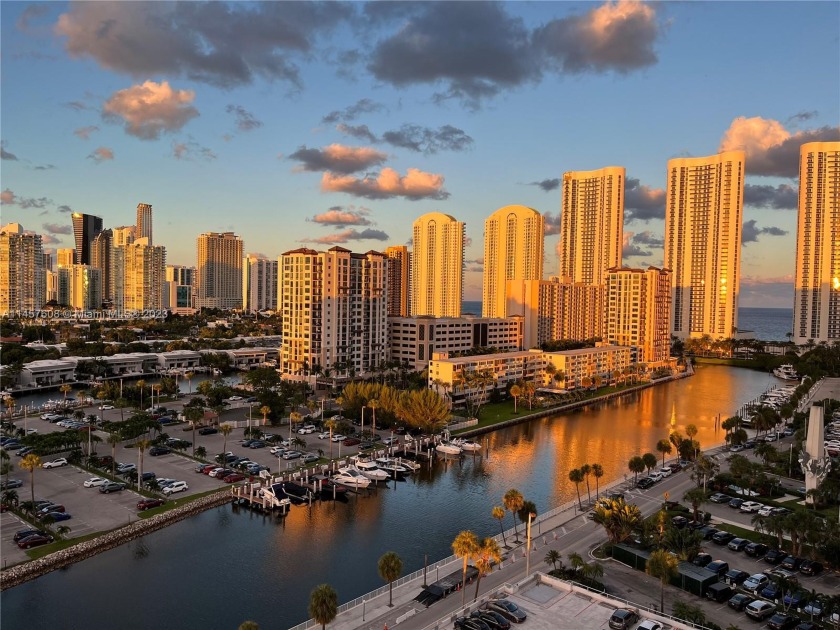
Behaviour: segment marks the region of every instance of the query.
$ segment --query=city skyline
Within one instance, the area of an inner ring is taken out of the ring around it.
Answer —
[[[145,3],[27,4],[5,3],[2,18],[3,100],[3,223],[15,222],[44,235],[44,250],[73,247],[70,212],[101,216],[104,229],[127,224],[140,201],[155,207],[155,244],[166,246],[170,263],[196,265],[195,239],[203,232],[237,232],[248,251],[274,258],[300,246],[326,249],[335,243],[360,252],[409,243],[414,219],[438,211],[466,224],[464,298],[481,299],[485,219],[498,209],[512,204],[535,208],[546,218],[544,278],[556,274],[562,174],[618,166],[626,169],[623,265],[663,265],[664,203],[668,160],[734,149],[746,151],[740,305],[790,307],[793,303],[799,146],[809,141],[839,139],[838,6],[830,3],[686,3],[390,4],[360,5],[272,3],[235,6],[213,14],[205,4],[193,3],[191,12]],[[266,24],[273,28],[257,52],[237,52],[233,45]],[[214,39],[212,23],[227,19],[226,41]],[[145,20],[164,16],[166,27],[150,31]]]

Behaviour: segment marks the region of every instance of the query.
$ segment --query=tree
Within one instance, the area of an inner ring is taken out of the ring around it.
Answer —
[[[698,429],[696,425],[692,424],[686,425],[686,434],[692,441],[694,444],[694,439],[698,433]],[[695,460],[697,453],[697,449],[695,449],[694,458]]]
[[[595,508],[595,522],[603,526],[611,543],[616,544],[628,540],[642,521],[641,513],[637,505],[626,503],[624,499],[605,499],[598,502]]]
[[[501,551],[498,544],[494,538],[487,537],[483,539],[476,552],[474,562],[476,568],[478,572],[474,601],[476,601],[478,596],[481,577],[491,572],[493,564],[501,561]]]
[[[589,481],[589,477],[592,471],[590,464],[585,464],[580,467],[580,471],[582,474],[586,483],[588,499],[588,503],[591,503],[591,493]]]
[[[673,448],[669,440],[662,439],[657,442],[656,446],[656,450],[662,454],[662,466],[665,467],[665,458],[666,454],[670,454],[673,450]]]
[[[72,391],[72,386],[68,384],[64,384],[60,386],[59,391],[63,393],[64,397],[63,401],[63,405],[66,409],[66,406],[67,394]]]
[[[393,581],[399,578],[402,572],[403,563],[399,555],[392,551],[388,551],[379,558],[378,565],[378,571],[381,578],[389,584],[389,607],[393,607],[392,598],[392,591]]]
[[[321,624],[322,630],[325,630],[327,624],[331,622],[336,618],[338,611],[338,605],[337,594],[334,588],[327,584],[321,584],[311,591],[308,612],[317,623]]]
[[[136,385],[140,395],[139,404],[139,409],[143,410],[143,394],[146,384],[144,379],[138,380]]]
[[[72,531],[70,527],[65,525],[63,525],[56,528],[56,532],[59,536],[59,537],[63,538],[69,533]]]
[[[553,570],[556,571],[557,569],[557,562],[560,562],[562,559],[562,554],[556,550],[552,549],[546,553],[544,559],[544,563],[553,565]]]
[[[144,454],[146,450],[151,447],[152,443],[149,439],[144,439],[136,442],[135,445],[138,450],[139,468],[138,466],[137,485],[138,491],[140,490],[142,482]]]
[[[580,483],[582,483],[584,479],[584,475],[580,469],[572,469],[569,473],[569,480],[574,483],[576,488],[579,503],[579,507],[582,511],[582,502],[580,492]]]
[[[112,475],[115,475],[116,457],[116,447],[121,443],[122,439],[120,435],[116,432],[111,432],[108,436],[106,440],[112,449]]]
[[[407,391],[400,396],[396,415],[401,418],[410,426],[419,428],[425,432],[431,434],[439,432],[445,425],[450,415],[450,411],[447,402],[435,391],[430,388],[418,391]]]
[[[40,458],[37,454],[30,453],[22,458],[22,459],[19,463],[19,467],[24,470],[27,470],[30,474],[30,478],[31,500],[33,504],[35,500],[34,489],[34,473],[35,469],[40,468],[42,463]]]
[[[465,603],[466,576],[468,561],[476,556],[479,548],[479,542],[477,537],[472,531],[464,530],[459,533],[454,540],[452,544],[453,553],[457,557],[463,558],[462,585],[462,607]]]
[[[518,409],[517,407],[518,403],[518,399],[522,394],[522,390],[519,385],[515,383],[510,388],[509,392],[511,396],[514,400],[514,413],[518,413]]]
[[[629,470],[634,473],[634,484],[637,482],[638,474],[643,473],[646,467],[643,458],[640,456],[634,456],[629,460],[628,465]]]
[[[696,530],[691,529],[687,527],[682,528],[670,527],[665,532],[662,543],[665,549],[674,553],[683,561],[690,561],[701,551],[703,540],[702,535]]]
[[[227,453],[226,448],[226,443],[228,435],[234,430],[231,424],[220,425],[219,431],[223,436],[223,449],[222,453],[225,454]],[[221,463],[223,465],[227,462],[223,461]]]
[[[512,515],[514,522],[515,536],[518,541],[518,535],[516,519],[516,514],[522,507],[524,503],[524,497],[517,489],[510,489],[505,494],[503,498],[503,505]]]
[[[591,465],[592,470],[592,474],[595,478],[596,482],[596,502],[599,498],[599,479],[605,475],[602,465],[595,463]]]
[[[207,454],[206,449],[204,446],[200,446],[195,449],[195,456],[199,458],[199,459],[203,459],[205,458]]]
[[[501,532],[503,536],[503,543],[506,547],[506,538],[503,526],[503,521],[505,514],[505,508],[502,506],[494,506],[492,509],[492,516],[499,521],[500,527]]]
[[[204,412],[203,407],[186,405],[183,410],[185,418],[190,424],[192,431],[192,442],[193,454],[195,457],[196,449],[196,426],[204,417]]]
[[[699,521],[699,512],[698,512],[700,505],[706,502],[708,497],[706,491],[702,488],[696,487],[684,493],[683,500],[691,503],[693,511],[693,518],[695,521]]]
[[[678,573],[678,562],[677,558],[663,548],[652,551],[647,561],[646,573],[660,580],[661,589],[660,594],[660,610],[664,610],[664,587],[666,583],[671,581]]]
[[[194,376],[195,376],[194,372],[190,371],[187,371],[184,376],[188,381],[188,387],[189,391],[188,392],[190,396],[191,394],[191,382]]]
[[[271,408],[265,405],[264,405],[259,409],[259,413],[261,413],[263,417],[263,425],[267,425],[267,417],[270,412],[271,412]]]
[[[657,457],[651,453],[645,453],[642,457],[643,462],[645,467],[649,472],[655,468],[658,462]]]

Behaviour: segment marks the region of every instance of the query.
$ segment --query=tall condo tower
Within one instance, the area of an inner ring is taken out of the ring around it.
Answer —
[[[818,343],[840,341],[840,142],[816,142],[803,144],[800,149],[800,174],[793,333],[793,341],[801,345],[811,340]]]
[[[745,155],[743,151],[730,151],[707,157],[671,159],[668,163],[666,194],[665,267],[672,271],[672,289],[671,330],[673,335],[683,339],[708,335],[715,339],[732,337],[736,333],[740,271]]]
[[[463,294],[464,259],[464,243],[465,223],[455,220],[452,216],[433,211],[422,216],[415,221],[413,227],[413,249],[411,269],[411,316],[429,315],[437,317],[460,317]]]
[[[538,211],[524,206],[510,205],[501,208],[488,217],[485,223],[483,290],[482,313],[484,317],[507,317],[507,281],[542,280],[544,248],[544,218]]]
[[[232,232],[217,233],[209,232],[200,235],[197,240],[196,308],[239,309],[242,304],[242,275],[243,241]]]
[[[97,216],[80,213],[72,213],[72,221],[75,240],[76,245],[75,250],[75,264],[90,264],[91,260],[91,247],[93,240],[98,233],[102,231],[103,225],[102,219]]]
[[[6,315],[20,311],[33,311],[41,308],[45,302],[46,292],[46,275],[41,235],[25,230],[20,224],[12,223],[0,228],[0,315]]]
[[[563,174],[559,274],[562,282],[592,285],[605,285],[607,270],[621,265],[623,237],[625,167],[607,167],[591,171],[570,171]]]
[[[243,288],[242,303],[243,310],[250,312],[269,310],[277,310],[278,266],[278,259],[271,260],[253,253],[243,258],[243,271],[242,284]]]
[[[153,245],[153,240],[152,205],[148,204],[140,203],[137,205],[136,224],[136,238],[148,238],[148,245]]]
[[[112,254],[113,248],[112,239],[113,233],[111,229],[105,229],[98,234],[93,240],[91,250],[91,267],[100,271],[101,301],[108,301],[112,299],[112,282],[111,278],[112,268]]]
[[[407,246],[391,246],[386,248],[384,253],[387,259],[388,317],[406,317],[409,313],[410,260],[410,256]]]

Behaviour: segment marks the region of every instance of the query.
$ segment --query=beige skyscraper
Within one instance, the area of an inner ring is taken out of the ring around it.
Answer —
[[[58,274],[66,274],[67,290],[67,305],[75,309],[88,310],[100,309],[102,302],[102,273],[100,269],[87,265],[79,265],[75,264],[65,268],[61,268]]]
[[[71,248],[63,248],[57,250],[57,265],[60,267],[67,267],[75,263],[75,250]]]
[[[465,223],[458,221],[451,216],[437,212],[432,212],[422,216],[415,221],[413,227],[413,251],[411,261],[411,316],[429,315],[439,317],[460,317],[463,294],[464,257],[464,245]]]
[[[152,205],[149,204],[139,203],[137,207],[136,228],[136,238],[148,238],[148,245],[153,245]]]
[[[41,235],[25,230],[20,224],[10,223],[0,229],[0,315],[20,312],[24,313],[39,309],[44,305],[46,297],[46,276]]]
[[[386,248],[384,253],[387,258],[388,268],[387,272],[388,306],[388,317],[407,317],[409,313],[410,261],[410,256],[407,246],[391,246]]]
[[[243,241],[232,232],[217,233],[209,232],[200,235],[197,240],[196,308],[240,309],[242,305],[242,275]]]
[[[507,313],[507,281],[541,280],[543,268],[544,232],[544,218],[538,211],[524,206],[510,205],[501,208],[490,215],[485,222],[484,260],[482,313],[484,317],[505,317]]]
[[[743,151],[730,151],[707,157],[671,159],[668,163],[666,194],[665,267],[672,271],[672,334],[683,339],[708,335],[715,339],[733,337],[737,326],[740,273],[745,155]]]
[[[164,302],[164,290],[166,259],[165,247],[157,246],[150,246],[146,238],[140,238],[134,240],[131,244],[124,246],[124,271],[122,295],[122,304],[114,303],[115,309],[128,311],[137,310],[162,309]]]
[[[591,171],[571,171],[563,174],[561,225],[559,251],[559,274],[562,282],[596,285],[605,284],[607,270],[621,265],[623,237],[625,167],[607,167]]]
[[[100,302],[105,301],[110,301],[112,298],[112,284],[111,280],[112,266],[112,255],[113,251],[112,240],[112,229],[105,229],[94,237],[91,247],[91,261],[90,266],[100,270],[101,295]]]
[[[243,258],[243,269],[242,284],[243,288],[242,305],[243,310],[251,312],[269,310],[273,311],[277,309],[278,269],[278,259],[271,260],[253,253]]]
[[[108,298],[116,309],[124,309],[124,297],[126,266],[126,247],[135,241],[136,226],[123,226],[110,229],[110,271],[108,279]]]
[[[810,341],[829,343],[840,340],[840,142],[804,143],[800,149],[800,173],[793,333],[793,341],[800,345]]]

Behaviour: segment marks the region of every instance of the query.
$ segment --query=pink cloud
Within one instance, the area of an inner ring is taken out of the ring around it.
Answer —
[[[339,207],[329,209],[331,210],[314,216],[310,221],[324,225],[370,225],[371,221],[363,217],[360,212],[355,212],[351,210],[344,210]]]
[[[106,147],[98,147],[87,157],[98,164],[104,161],[114,160],[114,153],[110,148]]]
[[[443,189],[444,181],[444,175],[427,173],[415,168],[409,168],[405,176],[401,176],[396,170],[386,167],[375,177],[358,178],[348,175],[339,175],[329,172],[325,172],[322,177],[321,186],[322,191],[329,192],[345,192],[356,196],[374,199],[384,199],[398,197],[404,197],[411,200],[428,199],[446,199],[450,194]]]
[[[103,105],[103,117],[112,120],[121,120],[124,124],[126,132],[139,138],[149,140],[157,139],[162,132],[171,133],[179,130],[193,118],[199,116],[198,110],[191,105],[196,95],[192,90],[173,90],[168,82],[156,83],[152,81],[147,81],[116,92]]]

